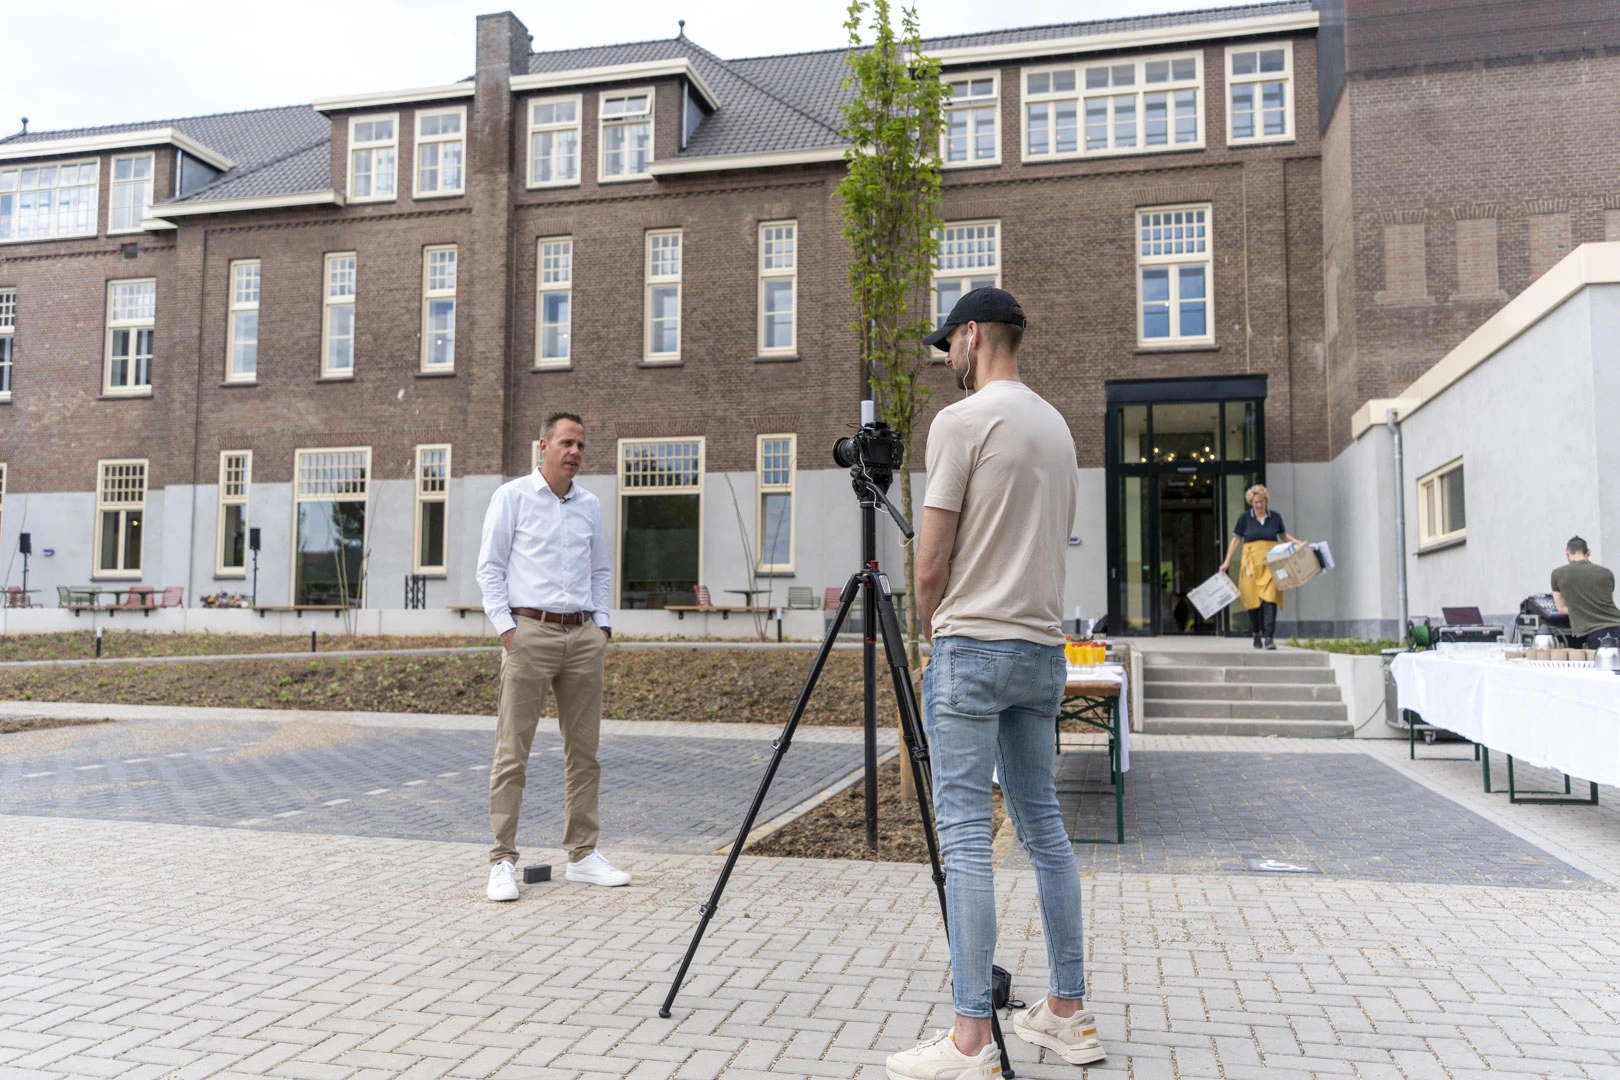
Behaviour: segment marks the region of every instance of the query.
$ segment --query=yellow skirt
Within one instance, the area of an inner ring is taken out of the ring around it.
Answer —
[[[1241,565],[1238,583],[1241,603],[1246,610],[1258,609],[1263,601],[1282,606],[1283,598],[1266,561],[1266,554],[1277,545],[1272,541],[1245,541],[1241,553]]]

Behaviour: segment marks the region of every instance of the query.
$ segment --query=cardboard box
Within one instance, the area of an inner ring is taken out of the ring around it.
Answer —
[[[1239,597],[1239,591],[1236,585],[1226,573],[1218,573],[1188,593],[1188,597],[1203,619],[1210,620]]]
[[[1322,565],[1316,553],[1308,543],[1287,543],[1278,545],[1267,553],[1267,564],[1279,588],[1286,591],[1299,587],[1321,572]]]

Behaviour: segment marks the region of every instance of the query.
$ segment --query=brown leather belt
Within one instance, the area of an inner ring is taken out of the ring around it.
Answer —
[[[522,607],[513,607],[509,609],[513,615],[568,626],[574,626],[581,625],[589,619],[589,613],[584,612],[562,613],[556,613],[537,609]]]

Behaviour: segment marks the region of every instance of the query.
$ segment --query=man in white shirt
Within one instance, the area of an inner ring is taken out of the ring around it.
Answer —
[[[597,760],[603,693],[603,656],[612,631],[608,621],[611,570],[597,496],[574,483],[586,444],[582,419],[568,412],[547,417],[540,442],[542,468],[498,488],[485,515],[477,574],[486,613],[499,634],[503,650],[496,748],[490,779],[490,823],[495,838],[487,894],[490,900],[509,901],[518,898],[516,835],[530,749],[549,686],[556,701],[565,759],[565,818],[566,880],[608,886],[628,885],[631,875],[616,869],[597,851],[599,768]]]

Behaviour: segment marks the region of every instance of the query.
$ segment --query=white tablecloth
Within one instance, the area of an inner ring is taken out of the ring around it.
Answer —
[[[1400,708],[1417,712],[1425,723],[1454,733],[1525,762],[1598,783],[1620,785],[1620,676],[1602,670],[1541,668],[1523,662],[1457,657],[1427,652],[1398,655],[1392,663]]]
[[[1119,685],[1118,717],[1120,745],[1120,772],[1129,772],[1129,747],[1130,715],[1128,701],[1129,682],[1123,666],[1118,664],[1105,664],[1090,668],[1082,668],[1070,665],[1067,672],[1067,681],[1071,684],[1078,682],[1112,682]]]

